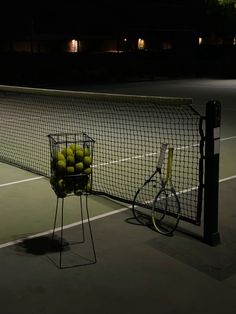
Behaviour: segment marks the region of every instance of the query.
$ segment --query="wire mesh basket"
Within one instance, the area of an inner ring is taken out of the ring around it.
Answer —
[[[51,163],[50,165],[51,173],[50,182],[53,189],[57,196],[61,198],[71,195],[91,194],[92,190],[93,176],[92,162],[93,164],[94,140],[86,134],[81,132],[82,133],[66,133],[50,134],[48,135],[50,148],[50,159]]]

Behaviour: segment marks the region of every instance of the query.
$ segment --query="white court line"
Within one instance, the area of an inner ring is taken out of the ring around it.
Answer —
[[[222,138],[221,137],[220,141],[224,141],[229,140],[236,139],[236,136],[230,136],[232,137]]]
[[[44,176],[37,176],[39,177],[35,177],[27,179],[17,181],[1,184],[0,183],[0,187],[3,187],[12,185],[22,183],[36,180],[44,178]]]
[[[99,164],[91,166],[94,167],[106,166],[112,164],[128,161],[135,159],[141,159],[149,156],[153,156],[159,154],[156,152],[150,152],[152,153],[147,153],[143,155],[139,155],[126,158],[117,160],[115,160],[108,162],[106,162]],[[182,150],[187,149],[191,147],[197,147],[201,145],[197,143],[198,144],[192,144],[190,147],[190,145],[178,147],[177,146],[176,150]],[[232,137],[222,138],[221,137],[220,141],[225,141],[229,140],[236,139],[236,136],[230,136]]]
[[[20,243],[28,239],[31,239],[50,234],[51,232],[52,234],[53,229],[51,229],[44,232],[39,233],[20,239],[1,244],[0,247],[0,249],[3,248],[15,245],[16,244]],[[95,216],[91,218],[90,217],[90,221],[93,221],[106,217],[116,214],[120,213],[129,209],[133,206],[131,205],[129,205],[129,206],[121,208],[117,210],[112,210],[114,211],[110,212]],[[63,229],[68,229],[79,225],[83,223],[81,221],[79,221],[74,223],[63,226]],[[225,178],[219,180],[220,183],[234,179],[236,179],[236,175],[235,175]],[[186,190],[178,192],[178,194],[180,194],[185,193],[189,191],[196,190],[197,188],[198,187],[193,187],[193,188]],[[56,231],[60,231],[60,227],[59,227],[54,230]],[[84,223],[88,223],[88,219],[87,219],[83,221],[85,222]]]
[[[111,164],[127,161],[134,159],[141,159],[146,157],[149,156],[157,155],[157,152],[152,152],[154,153],[148,153],[144,155],[139,155],[131,157],[118,160],[116,160],[108,162],[95,165],[91,166],[94,167],[105,166]],[[0,184],[0,188],[3,187],[26,182],[44,178],[44,176],[38,176],[40,177],[35,177],[28,179],[12,182],[7,183],[3,184]],[[220,141],[225,141],[229,140],[236,139],[236,136],[230,136],[232,137],[222,138],[221,137]],[[177,150],[180,150],[189,148],[191,146],[185,146],[177,148]],[[200,146],[199,145],[199,144],[193,144],[192,147]]]
[[[39,233],[20,239],[13,241],[8,242],[0,245],[0,249],[6,247],[14,245],[18,243],[20,243],[28,239],[31,239],[46,235],[47,235],[53,232],[53,229],[51,229],[44,232]],[[127,210],[131,208],[132,207],[131,205],[111,212],[110,212],[95,216],[95,217],[90,218],[90,221],[98,220],[99,219],[116,214]],[[63,226],[63,230],[71,228],[82,224],[82,221],[79,221],[77,222]],[[55,232],[60,231],[61,228],[59,227],[55,229]],[[84,223],[88,223],[88,219],[86,219],[85,218]]]
[[[236,179],[236,175],[231,176],[226,178],[223,178],[219,180],[220,183],[231,180]]]

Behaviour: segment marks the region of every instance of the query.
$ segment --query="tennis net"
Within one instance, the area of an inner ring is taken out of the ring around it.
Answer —
[[[80,92],[4,86],[0,86],[0,160],[44,176],[50,177],[50,156],[48,139],[47,135],[64,132],[84,132],[95,140],[93,174],[93,191],[127,202],[132,202],[135,192],[154,171],[156,167],[161,145],[166,143],[175,149],[175,153],[172,180],[180,199],[182,211],[182,219],[195,224],[200,224],[202,195],[202,171],[201,167],[202,149],[201,115],[192,107],[192,99],[188,98],[137,96],[127,95]]]

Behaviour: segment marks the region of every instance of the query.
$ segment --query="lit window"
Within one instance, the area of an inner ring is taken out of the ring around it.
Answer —
[[[69,52],[73,52],[74,53],[78,52],[78,40],[73,39],[73,41],[72,39],[69,43]]]
[[[204,38],[200,37],[198,39],[198,44],[201,45],[202,45],[203,41],[203,39]]]
[[[166,50],[171,50],[172,48],[172,44],[173,43],[169,42],[165,41],[167,42],[162,42],[161,47],[161,49]]]
[[[145,47],[145,43],[144,39],[140,38],[138,40],[138,48],[139,50],[143,50]]]

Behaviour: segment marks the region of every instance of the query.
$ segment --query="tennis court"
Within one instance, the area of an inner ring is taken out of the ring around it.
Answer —
[[[50,177],[50,157],[48,135],[63,132],[69,133],[84,132],[95,140],[95,149],[93,169],[94,176],[93,189],[96,193],[107,195],[128,203],[132,202],[135,193],[145,180],[155,169],[161,145],[163,141],[175,147],[175,161],[173,165],[173,181],[180,196],[182,207],[182,217],[196,223],[200,222],[200,214],[199,195],[201,189],[199,161],[201,157],[201,136],[202,120],[200,114],[193,109],[190,98],[132,96],[96,93],[85,93],[40,89],[1,87],[1,115],[2,119],[1,128],[1,159],[6,162],[35,173],[41,174],[45,177]],[[198,193],[193,193],[196,189]]]
[[[77,311],[76,293],[80,295],[78,309],[94,314],[97,308],[91,303],[96,302],[107,313],[119,313],[123,308],[123,313],[152,313],[155,306],[157,296],[149,291],[157,291],[161,308],[168,313],[174,313],[176,308],[184,313],[190,311],[194,313],[214,309],[214,313],[220,313],[224,308],[226,313],[233,313],[234,295],[236,287],[236,267],[235,228],[236,224],[234,211],[235,199],[236,166],[234,157],[236,152],[236,111],[233,101],[232,89],[222,87],[221,99],[215,95],[222,103],[222,117],[220,159],[220,184],[219,229],[222,243],[213,249],[190,235],[202,235],[202,227],[181,220],[178,230],[172,238],[164,237],[146,227],[141,227],[128,222],[131,215],[130,204],[103,196],[93,195],[89,196],[89,210],[91,217],[98,262],[92,266],[75,268],[62,273],[47,259],[47,251],[42,249],[44,242],[36,241],[50,233],[53,225],[56,197],[47,178],[40,174],[36,174],[7,163],[0,163],[1,174],[0,183],[1,207],[1,222],[0,237],[2,262],[6,271],[2,277],[9,296],[4,302],[6,313],[12,313],[13,305],[9,305],[9,298],[14,298],[14,291],[19,297],[16,302],[19,306],[25,306],[26,313],[31,313],[30,308],[35,307],[35,313],[63,313],[66,309],[65,303],[71,303],[71,313]],[[65,223],[68,227],[68,233],[74,234],[80,221],[77,196],[65,200]],[[199,102],[196,106],[200,112],[203,107],[203,100],[193,96],[204,95],[199,91],[203,89],[205,98],[204,103],[212,97],[210,89],[208,98],[207,91],[202,87],[203,81],[199,85],[194,81],[195,89],[191,90],[194,101]],[[140,83],[138,93],[153,94],[153,83]],[[120,164],[124,164],[124,155],[118,156],[113,150],[114,172],[116,176]],[[122,86],[104,87],[100,86],[96,88],[103,92],[118,93]],[[190,97],[183,87],[182,91],[173,89],[173,97]],[[138,83],[128,85],[128,94],[136,94]],[[209,302],[195,303],[196,293],[201,294],[203,299],[209,298]],[[115,127],[112,133],[118,145],[122,145],[122,132],[118,135],[114,133]],[[167,305],[163,301],[167,299],[167,289],[169,295],[175,295],[173,302]],[[181,293],[176,285],[171,284],[173,278],[182,282]],[[159,90],[156,82],[156,93],[160,96],[166,83],[161,82],[163,88]],[[57,303],[52,302],[51,298],[55,298],[55,290],[61,298]],[[9,278],[18,280],[14,287],[10,285]],[[124,188],[125,193],[129,188],[130,178]],[[125,164],[129,163],[133,156],[128,155]],[[214,298],[217,294],[221,294],[221,301]],[[39,305],[36,299],[40,297],[44,300]],[[23,241],[28,246],[22,246],[18,240]],[[69,292],[65,298],[65,285]],[[145,148],[146,154],[154,153]],[[151,162],[147,167],[153,167]],[[28,237],[33,237],[31,243]],[[38,252],[41,248],[44,254]],[[94,293],[90,294],[91,287]],[[30,295],[31,301],[27,300]]]

